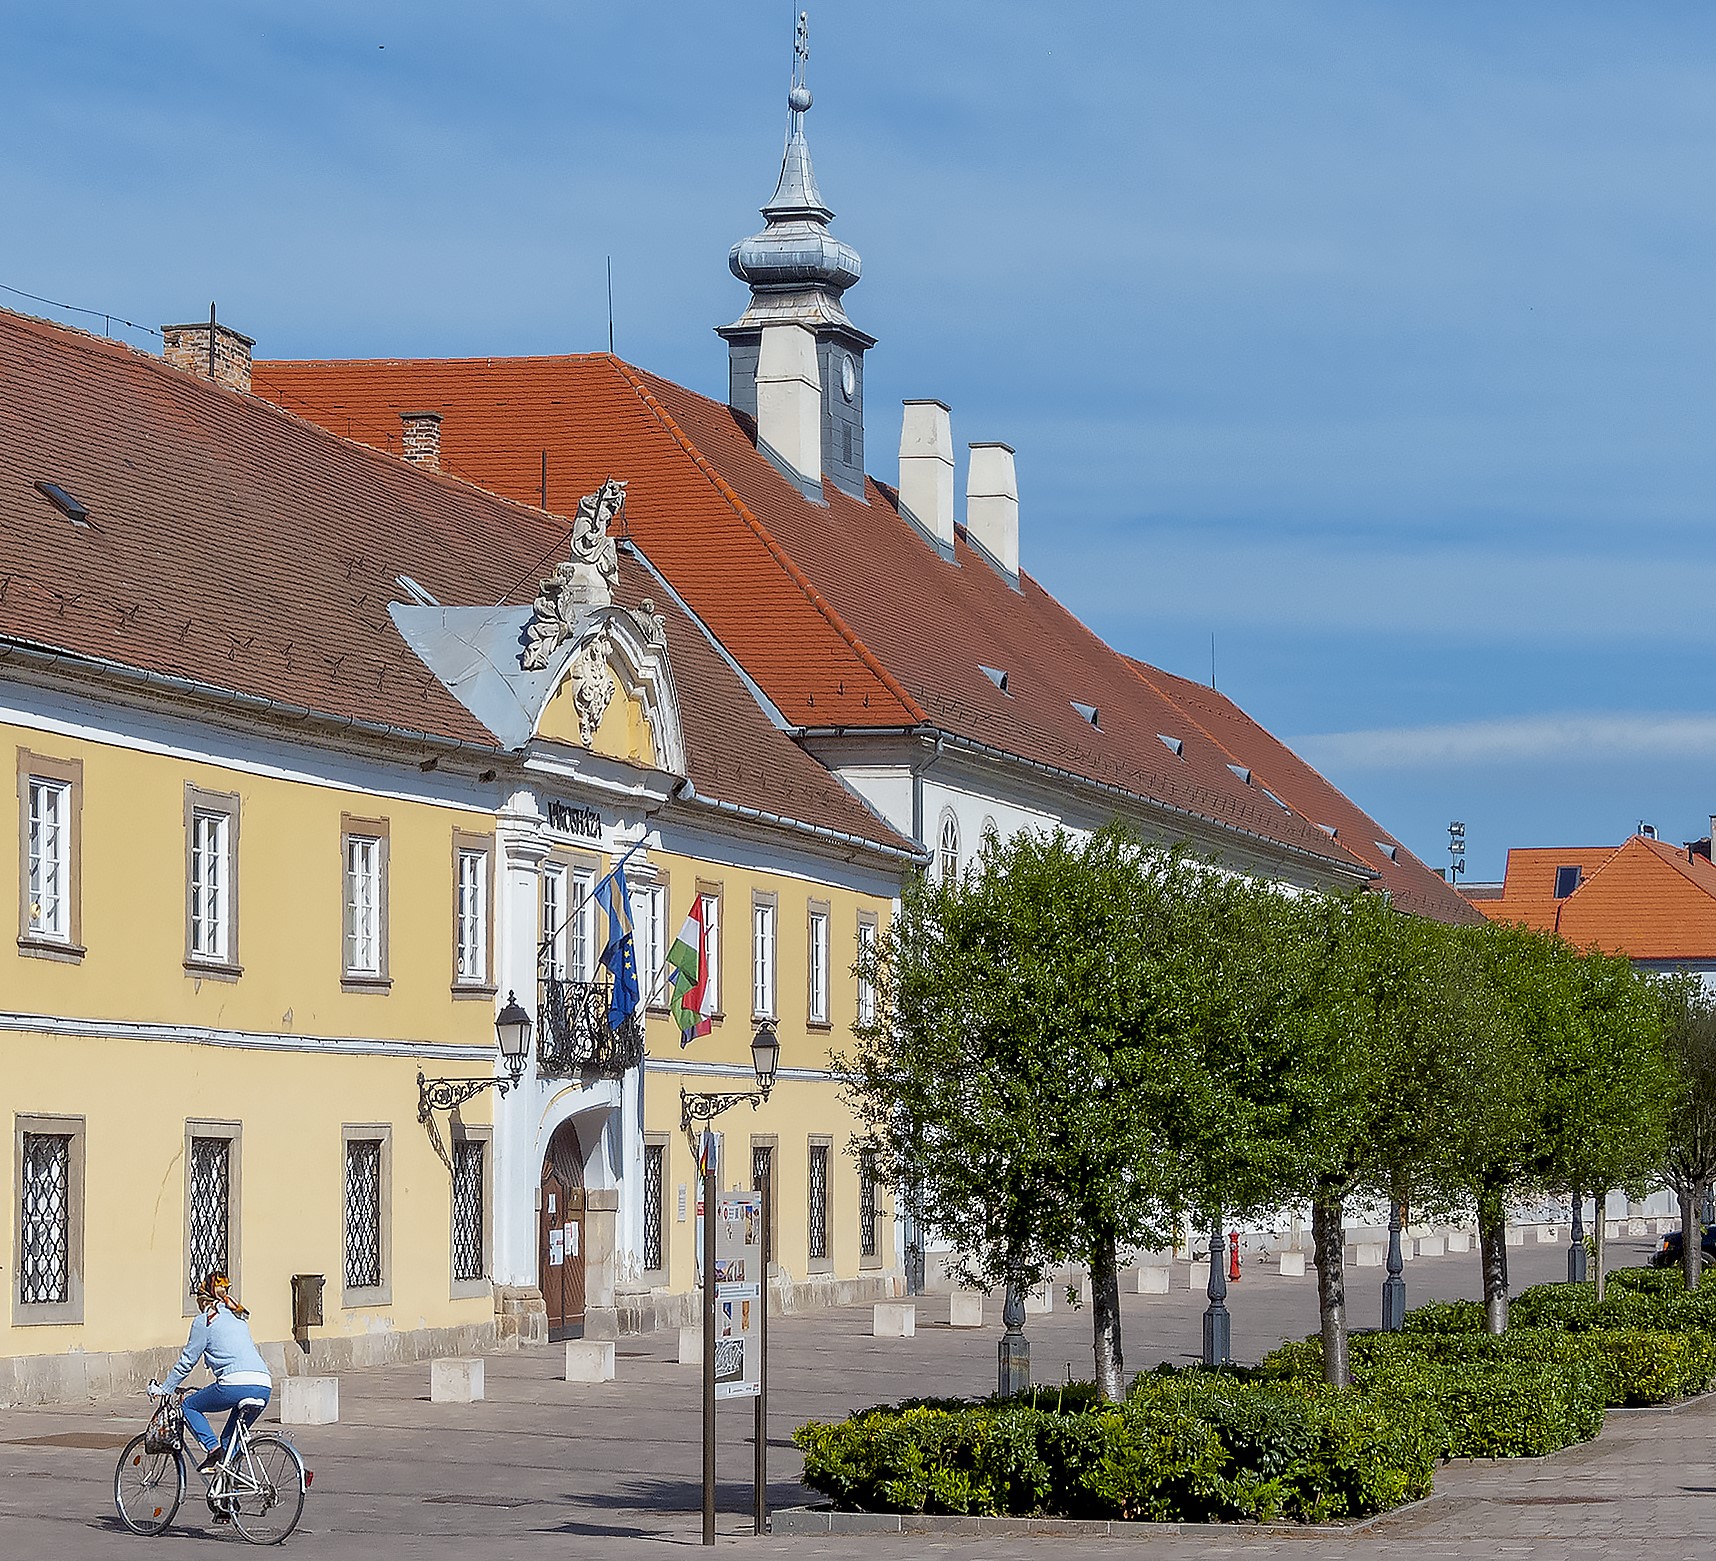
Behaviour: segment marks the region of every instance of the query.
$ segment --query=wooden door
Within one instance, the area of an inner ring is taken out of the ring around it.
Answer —
[[[542,1169],[539,1199],[539,1282],[547,1313],[548,1339],[554,1341],[583,1337],[585,1319],[585,1268],[583,1154],[574,1123],[568,1120],[558,1128],[551,1139]]]

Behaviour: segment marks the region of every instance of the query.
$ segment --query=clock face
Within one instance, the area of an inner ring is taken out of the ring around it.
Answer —
[[[856,369],[852,356],[843,354],[841,358],[840,377],[843,396],[848,402],[852,401],[856,391]]]

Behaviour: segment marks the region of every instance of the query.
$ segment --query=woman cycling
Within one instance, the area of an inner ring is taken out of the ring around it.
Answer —
[[[248,1311],[231,1296],[228,1276],[217,1271],[209,1274],[197,1290],[198,1315],[192,1325],[185,1350],[162,1385],[163,1393],[174,1391],[204,1358],[215,1381],[188,1396],[183,1403],[185,1421],[207,1453],[199,1469],[206,1474],[218,1466],[237,1428],[242,1400],[260,1400],[264,1407],[271,1394],[271,1376],[245,1321]],[[217,1441],[207,1415],[225,1409],[231,1410],[221,1441]],[[257,1406],[246,1422],[262,1412]]]

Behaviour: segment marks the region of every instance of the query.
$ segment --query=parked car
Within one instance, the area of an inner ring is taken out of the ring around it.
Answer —
[[[1649,1259],[1651,1266],[1666,1267],[1679,1265],[1682,1261],[1682,1232],[1676,1231],[1664,1236],[1658,1249]],[[1716,1259],[1716,1226],[1703,1226],[1700,1245],[1707,1261]]]

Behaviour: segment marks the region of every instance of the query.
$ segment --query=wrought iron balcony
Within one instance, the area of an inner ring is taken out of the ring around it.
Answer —
[[[644,1052],[644,1027],[641,1009],[622,1022],[617,1031],[609,1026],[608,1016],[611,999],[611,981],[568,981],[551,974],[543,978],[538,1033],[538,1067],[542,1075],[566,1077],[589,1073],[616,1079],[641,1062]]]

